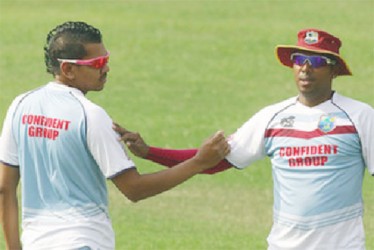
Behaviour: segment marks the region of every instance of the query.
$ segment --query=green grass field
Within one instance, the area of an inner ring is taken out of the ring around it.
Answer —
[[[109,79],[103,91],[88,94],[89,98],[106,109],[113,119],[129,129],[139,131],[150,144],[166,147],[182,148],[199,146],[202,141],[217,130],[222,129],[229,135],[260,108],[296,94],[291,70],[280,65],[274,57],[274,47],[279,44],[295,44],[297,31],[303,28],[314,27],[327,30],[341,38],[343,42],[342,53],[354,73],[354,77],[343,77],[336,79],[334,88],[340,93],[368,103],[374,106],[374,59],[373,55],[374,33],[374,4],[373,0],[363,1],[282,0],[274,1],[206,1],[156,1],[95,1],[0,0],[0,121],[4,119],[7,107],[16,95],[43,84],[52,79],[45,71],[43,57],[43,47],[46,35],[53,27],[67,20],[83,20],[101,29],[106,46],[111,52]],[[231,170],[214,176],[198,176],[168,192],[135,204],[129,202],[109,182],[111,215],[116,233],[117,249],[143,250],[154,249],[192,250],[266,249],[266,238],[272,224],[272,181],[269,161],[265,159],[242,171]],[[367,175],[364,182],[365,226],[367,237],[367,250],[374,249],[374,180]],[[149,172],[161,169],[158,165],[134,158],[141,172]],[[0,234],[0,249],[4,248],[3,238]]]

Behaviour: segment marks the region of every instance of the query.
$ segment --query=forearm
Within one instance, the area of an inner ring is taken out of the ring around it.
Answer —
[[[153,147],[149,147],[149,150],[146,159],[150,160],[154,162],[168,167],[172,167],[184,161],[193,157],[197,153],[197,149],[186,149],[178,150],[162,148]]]
[[[18,206],[17,198],[15,194],[14,195],[10,195],[0,192],[0,212],[1,210],[0,216],[6,247],[8,249],[14,250],[21,249],[21,246],[19,234]]]
[[[197,149],[184,149],[178,150],[161,148],[153,147],[149,147],[149,150],[146,159],[150,160],[156,163],[169,167],[173,167],[182,162],[193,157],[197,153]],[[206,170],[200,173],[207,174],[214,174],[228,169],[232,167],[232,165],[228,161],[224,159],[211,169]]]
[[[185,161],[179,164],[172,168],[165,169],[161,171],[153,173],[140,175],[136,169],[127,170],[127,171],[120,175],[119,175],[112,179],[115,184],[127,198],[134,202],[162,193],[182,183],[202,171],[199,162],[193,158]]]
[[[152,147],[146,144],[140,134],[138,133],[131,132],[119,126],[118,124],[114,123],[114,130],[118,132],[121,136],[121,140],[123,140],[132,153],[137,156],[154,162],[168,167],[173,167],[180,163],[192,158],[199,151],[196,149],[186,149],[178,150]],[[223,160],[208,170],[200,172],[206,174],[212,174],[220,172],[228,169],[233,166],[227,161],[223,159]]]
[[[222,131],[217,131],[216,133],[204,142],[193,157],[182,162],[171,168],[151,174],[140,175],[135,168],[127,170],[112,179],[115,184],[127,198],[135,202],[142,199],[159,194],[176,186],[182,183],[197,174],[218,164],[228,154],[230,150]]]
[[[7,248],[7,249],[16,250],[21,249],[21,246],[19,234],[18,207],[17,188],[19,181],[20,177],[18,167],[10,167],[0,162],[0,220],[2,227]]]

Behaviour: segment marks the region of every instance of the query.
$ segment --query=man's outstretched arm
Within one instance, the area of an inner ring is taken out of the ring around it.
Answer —
[[[125,142],[130,151],[135,155],[141,158],[149,160],[167,167],[173,167],[180,163],[185,161],[191,158],[196,155],[198,149],[172,149],[160,148],[147,145],[139,133],[131,132],[117,124],[114,124],[114,130],[118,132],[121,136],[121,140]],[[205,170],[200,173],[207,174],[213,174],[221,172],[226,170],[232,168],[232,164],[230,164],[225,158],[212,168]]]
[[[152,161],[168,167],[172,167],[184,161],[193,157],[197,153],[197,149],[171,149],[159,148],[150,146],[147,154],[145,158]],[[223,160],[213,167],[200,173],[207,174],[213,174],[224,171],[231,168],[232,166],[227,160],[223,159]]]
[[[191,158],[178,164],[172,168],[164,169],[157,172],[145,174],[140,174],[135,167],[124,171],[112,178],[112,180],[119,190],[128,198],[132,201],[136,202],[161,193],[171,189],[198,174],[216,165],[231,151],[222,131],[218,131],[203,143],[199,148],[196,154]]]

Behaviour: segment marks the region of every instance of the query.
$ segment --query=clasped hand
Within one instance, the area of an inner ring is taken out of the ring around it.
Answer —
[[[226,140],[225,136],[223,131],[218,131],[205,141],[200,147],[194,157],[197,162],[205,169],[207,169],[214,166],[224,159],[226,155],[230,152],[230,147]],[[130,131],[116,123],[113,123],[113,128],[120,136],[120,140],[124,142],[130,151],[136,156],[143,158],[147,158],[148,153],[150,148],[139,133]]]

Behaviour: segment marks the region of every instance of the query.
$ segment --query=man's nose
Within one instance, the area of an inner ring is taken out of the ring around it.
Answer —
[[[311,66],[310,62],[306,60],[305,62],[301,67],[301,71],[306,72],[307,72],[311,71],[313,67]]]

